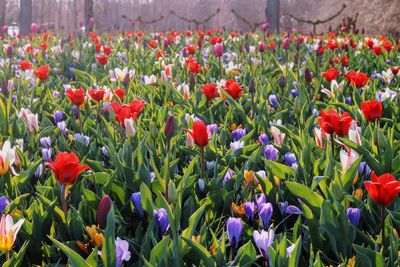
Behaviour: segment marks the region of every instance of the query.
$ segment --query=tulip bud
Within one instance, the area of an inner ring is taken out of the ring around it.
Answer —
[[[307,83],[311,83],[312,79],[311,73],[308,67],[307,69],[306,67],[304,75],[305,79],[305,80]]]
[[[264,23],[263,22],[262,26],[261,26],[263,31],[266,32],[268,31],[270,26],[268,22]]]
[[[280,76],[282,77],[280,78],[278,84],[281,89],[283,89],[286,85],[286,80],[284,76]]]
[[[159,131],[156,125],[153,121],[151,121],[149,126],[150,130],[150,134],[153,139],[156,139],[158,137]]]
[[[222,43],[218,43],[214,45],[214,55],[217,57],[221,57],[223,54],[223,45]]]
[[[111,198],[107,195],[105,195],[100,202],[98,207],[97,214],[97,222],[100,226],[101,227],[105,228],[107,225],[107,216],[112,206],[112,202]]]
[[[249,86],[249,90],[250,94],[254,94],[255,90],[255,83],[253,78],[251,78]]]
[[[39,27],[36,23],[32,23],[31,26],[30,31],[31,29],[31,33],[35,33],[38,32],[39,28]]]
[[[262,41],[260,41],[258,46],[258,50],[261,54],[262,53],[266,50],[266,44]]]
[[[163,44],[164,48],[167,48],[169,46],[169,42],[168,38],[164,38]]]
[[[287,38],[286,37],[283,41],[282,47],[284,48],[282,49],[288,50],[290,46],[290,40]]]
[[[165,129],[164,132],[168,140],[172,138],[174,136],[175,130],[175,125],[174,116],[170,115],[167,120],[165,125]]]
[[[13,46],[12,45],[8,45],[6,49],[6,53],[8,57],[12,57],[14,50]]]
[[[8,93],[7,92],[7,81],[5,80],[2,81],[1,92],[4,94]]]
[[[169,202],[174,202],[176,201],[178,197],[175,184],[171,179],[168,184],[168,198]]]

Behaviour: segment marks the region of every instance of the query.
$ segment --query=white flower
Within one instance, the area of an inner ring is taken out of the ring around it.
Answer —
[[[230,143],[230,147],[233,151],[234,152],[239,149],[244,147],[244,141],[239,141],[241,140],[234,142],[232,142]]]
[[[349,149],[348,151],[342,150],[340,152],[340,160],[342,168],[342,171],[343,173],[347,171],[351,166],[359,157],[358,153],[357,153],[353,150]]]

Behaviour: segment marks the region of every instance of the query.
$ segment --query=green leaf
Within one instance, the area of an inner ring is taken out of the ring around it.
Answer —
[[[241,266],[250,266],[255,262],[257,257],[257,253],[255,249],[251,240],[250,240],[238,250],[237,257],[234,265]]]
[[[155,247],[151,250],[150,257],[150,262],[154,264],[160,264],[162,261],[168,250],[168,246],[170,243],[171,239],[169,236],[165,236],[158,244],[154,246]]]
[[[55,239],[50,236],[47,237],[58,247],[68,256],[69,261],[72,266],[89,267],[90,267],[90,265],[86,263],[86,261],[76,252],[67,246]]]
[[[114,207],[112,206],[108,214],[107,219],[107,226],[104,233],[104,239],[102,249],[102,253],[101,257],[103,261],[105,267],[115,267],[116,265],[116,258],[115,237],[115,222]]]
[[[320,208],[322,204],[324,199],[318,194],[314,192],[308,187],[304,185],[299,183],[286,181],[285,184],[289,191],[295,196],[300,198],[306,202],[309,205],[316,209]]]
[[[197,255],[203,260],[205,266],[216,266],[216,264],[213,258],[206,248],[205,248],[201,245],[195,242],[188,238],[182,237],[182,239],[188,243],[194,250]]]
[[[29,243],[29,241],[26,241],[20,249],[18,253],[14,253],[13,256],[2,265],[4,267],[18,267],[22,265],[23,262],[25,264],[23,260],[24,258],[25,253]]]
[[[281,179],[285,180],[287,176],[291,176],[294,177],[296,173],[294,169],[286,165],[273,161],[265,160],[265,164],[266,164],[273,174],[275,176],[276,176]]]

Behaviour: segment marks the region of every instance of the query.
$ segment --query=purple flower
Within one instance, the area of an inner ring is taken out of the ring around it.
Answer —
[[[218,43],[214,45],[214,55],[217,57],[221,57],[223,53],[223,45],[222,43]]]
[[[51,137],[47,136],[49,137],[44,137],[40,138],[40,142],[42,146],[42,147],[46,148],[50,148],[51,146]]]
[[[298,96],[299,96],[299,92],[297,90],[293,89],[290,91],[292,97],[295,98]]]
[[[278,150],[272,145],[266,145],[264,148],[264,155],[266,159],[272,161],[276,161],[278,156]]]
[[[255,202],[259,210],[261,204],[262,204],[266,203],[267,199],[265,194],[263,193],[262,192],[259,196],[255,196]]]
[[[35,175],[34,173],[36,179],[37,179],[42,175],[43,169],[43,164],[40,164],[35,171]]]
[[[255,241],[256,245],[262,254],[265,260],[268,259],[268,252],[269,248],[272,244],[274,239],[274,230],[272,229],[271,228],[268,232],[263,230],[260,232],[256,230],[254,230],[253,235],[254,243]]]
[[[9,204],[10,203],[6,196],[1,196],[0,199],[0,213],[3,213]]]
[[[347,212],[347,216],[351,224],[355,227],[359,224],[361,212],[362,211],[358,208],[348,208]]]
[[[247,217],[248,221],[253,221],[255,210],[255,204],[252,202],[246,202],[244,205],[244,210]]]
[[[369,176],[371,172],[372,172],[370,168],[366,163],[367,162],[362,161],[359,165],[358,167],[358,171],[359,175],[364,176],[362,177]]]
[[[271,105],[275,108],[278,106],[278,100],[276,95],[269,95],[268,99]]]
[[[288,206],[288,202],[286,201],[284,202],[278,202],[278,207],[281,214],[282,215],[284,215],[286,213],[286,209]]]
[[[227,221],[227,228],[228,238],[230,243],[233,248],[237,248],[242,232],[243,227],[242,222],[240,218],[236,218],[230,217]]]
[[[53,116],[54,116],[54,120],[56,124],[57,122],[57,124],[62,121],[63,117],[63,112],[59,110],[55,112]]]
[[[107,148],[104,146],[101,148],[102,155],[106,158],[108,158],[109,155],[108,152]]]
[[[345,102],[347,103],[345,104],[352,105],[352,98],[350,97],[346,97]]]
[[[215,133],[218,133],[218,124],[210,124],[208,125],[207,126],[207,130],[209,134],[209,138],[211,138],[215,131]]]
[[[265,133],[263,133],[259,135],[258,141],[262,144],[266,145],[270,144],[268,135]]]
[[[269,226],[270,220],[272,217],[273,212],[273,208],[272,204],[268,202],[269,203],[264,203],[259,206],[258,211],[259,217],[262,222],[264,231],[265,230],[267,230]]]
[[[129,261],[131,257],[131,254],[129,250],[129,243],[125,240],[123,240],[118,237],[117,237],[115,241],[116,253],[116,267],[120,267],[122,265],[123,261]]]
[[[65,121],[60,121],[62,122],[58,122],[57,125],[59,129],[60,129],[63,134],[66,134],[68,131],[67,127],[66,129],[66,125]]]
[[[232,137],[233,141],[237,141],[239,140],[246,135],[247,132],[246,129],[242,128],[239,128],[233,131],[232,132]]]
[[[78,133],[74,135],[75,142],[76,141],[82,143],[86,144],[84,145],[87,146],[88,146],[90,142],[90,138],[88,136],[81,134]]]
[[[165,234],[168,229],[170,225],[168,215],[166,209],[162,208],[161,208],[157,210],[154,216],[158,230],[159,235],[162,236]]]
[[[232,179],[233,175],[233,173],[229,168],[225,175],[223,180],[223,184],[224,184],[231,179]]]
[[[287,152],[284,157],[287,164],[288,165],[292,167],[293,167],[294,164],[297,164],[297,162],[295,154],[290,152]]]
[[[302,211],[297,207],[293,205],[289,205],[286,209],[286,213],[291,215],[295,215],[302,214]]]
[[[50,148],[43,148],[42,150],[42,154],[45,161],[47,162],[51,160],[52,153],[52,149]]]
[[[141,194],[140,192],[136,192],[131,194],[131,200],[134,206],[136,211],[141,218],[144,218],[144,213],[141,201]]]

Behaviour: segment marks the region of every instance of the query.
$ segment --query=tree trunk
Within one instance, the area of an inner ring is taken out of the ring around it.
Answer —
[[[272,33],[279,33],[279,29],[280,9],[280,0],[267,0],[267,6],[265,10],[267,21],[268,22],[270,26],[269,31]]]
[[[94,5],[93,0],[85,0],[84,3],[84,24],[87,30],[87,31],[91,31],[90,19],[94,17]]]
[[[20,33],[23,35],[29,34],[30,32],[30,27],[32,23],[32,0],[20,0]]]
[[[1,26],[5,25],[6,21],[5,19],[6,13],[6,7],[7,3],[6,0],[0,0],[0,26]]]

